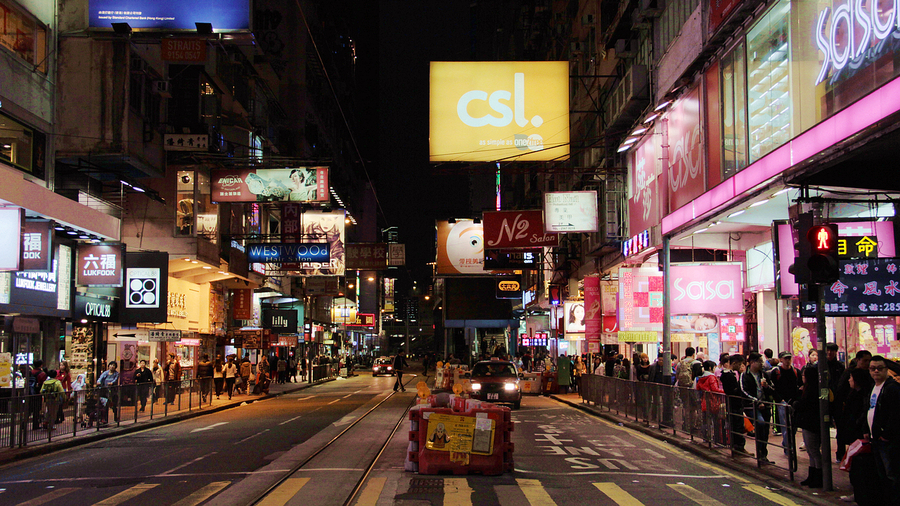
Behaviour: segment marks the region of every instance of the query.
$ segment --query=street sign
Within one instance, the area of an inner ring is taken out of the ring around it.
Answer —
[[[182,339],[182,330],[166,330],[148,329],[149,342],[176,342]]]

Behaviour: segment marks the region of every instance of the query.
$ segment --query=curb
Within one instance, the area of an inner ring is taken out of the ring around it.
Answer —
[[[84,445],[119,436],[154,428],[238,407],[245,403],[249,404],[307,389],[317,385],[336,380],[333,378],[301,386],[276,393],[272,393],[249,400],[234,402],[206,409],[168,416],[161,418],[95,432],[90,435],[79,436],[56,442],[44,443],[33,446],[26,446],[20,449],[10,449],[9,452],[0,451],[0,467],[16,462],[34,457],[46,455],[55,452]]]
[[[836,496],[832,498],[812,494],[807,490],[797,487],[791,482],[785,482],[782,477],[777,477],[760,470],[755,467],[742,466],[739,462],[725,457],[704,447],[684,441],[672,436],[635,422],[624,420],[614,415],[600,411],[589,405],[574,402],[561,398],[556,395],[549,395],[552,399],[575,408],[592,415],[647,435],[731,470],[750,477],[764,484],[770,489],[787,493],[796,498],[822,506],[833,506],[837,504],[846,504]]]

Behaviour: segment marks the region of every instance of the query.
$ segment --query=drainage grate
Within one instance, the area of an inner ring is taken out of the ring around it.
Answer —
[[[443,479],[436,479],[414,478],[410,481],[410,486],[407,494],[422,494],[443,493],[444,487]]]

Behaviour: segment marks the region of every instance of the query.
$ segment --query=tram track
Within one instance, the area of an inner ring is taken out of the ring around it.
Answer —
[[[393,392],[373,406],[325,443],[298,463],[294,464],[275,482],[270,485],[263,491],[257,494],[252,500],[246,503],[250,505],[262,505],[271,504],[266,500],[280,488],[284,486],[296,475],[303,472],[315,459],[338,444],[346,440],[360,424],[368,419],[400,392]],[[369,475],[406,418],[409,410],[414,404],[414,397],[405,408],[402,414],[397,420],[387,437],[380,443],[380,447],[372,459],[366,465],[364,469],[354,470],[362,473],[342,504],[349,506],[359,494]]]

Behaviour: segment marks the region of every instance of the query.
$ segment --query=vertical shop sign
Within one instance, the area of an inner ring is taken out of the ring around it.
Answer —
[[[128,252],[126,256],[125,282],[122,294],[124,306],[121,310],[121,323],[132,324],[140,322],[151,322],[160,323],[168,321],[168,302],[170,298],[168,291],[168,252]]]
[[[22,235],[22,249],[23,255],[22,270],[27,271],[52,271],[52,223],[47,220],[30,220],[25,222]]]
[[[629,200],[629,230],[634,232],[650,229],[660,223],[660,194],[657,190],[657,179],[659,159],[658,137],[655,131],[645,137],[633,151],[631,158],[631,194]]]
[[[667,172],[668,209],[670,213],[684,206],[704,192],[705,186],[700,114],[700,90],[699,85],[677,101],[667,115],[668,123],[669,158],[670,162]]]
[[[584,319],[585,327],[585,337],[588,343],[588,349],[590,350],[595,347],[599,351],[600,336],[602,332],[603,322],[603,316],[601,311],[600,276],[586,276],[584,279],[584,303],[585,315]]]
[[[253,289],[246,288],[248,289],[235,289],[231,291],[231,296],[233,312],[233,319],[238,320],[248,320],[252,319],[252,297]]]
[[[11,238],[20,237],[23,228],[24,210],[20,208],[0,208],[0,237]],[[21,269],[22,261],[22,241],[14,241],[7,241],[0,249],[0,271],[17,271]]]
[[[123,278],[123,260],[125,248],[123,244],[79,244],[77,248],[76,261],[77,265],[76,276],[76,285],[92,287],[121,287]]]

